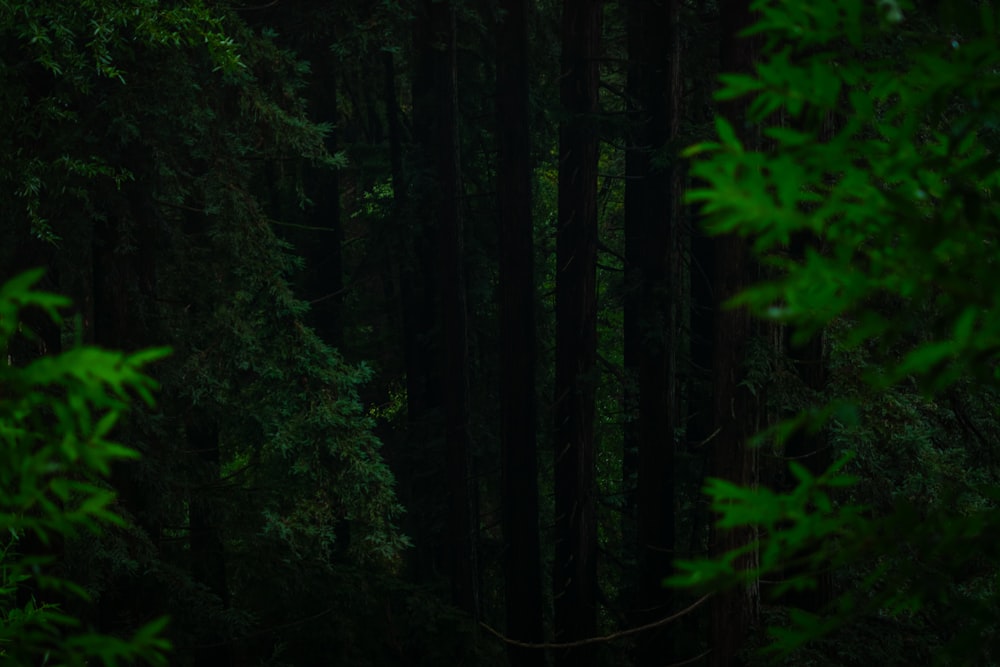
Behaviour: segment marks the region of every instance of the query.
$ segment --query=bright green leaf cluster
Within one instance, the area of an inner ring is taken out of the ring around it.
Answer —
[[[724,75],[719,100],[748,99],[746,122],[760,133],[717,121],[716,139],[687,149],[698,186],[688,198],[699,205],[711,233],[744,235],[766,267],[766,279],[737,296],[731,305],[747,307],[760,317],[790,326],[799,342],[832,330],[839,355],[863,352],[866,362],[864,395],[895,392],[904,382],[920,389],[928,401],[977,387],[987,397],[1000,385],[1000,277],[997,250],[1000,210],[995,194],[1000,186],[1000,36],[996,3],[952,0],[936,4],[932,15],[924,3],[827,0],[805,3],[759,0],[753,4],[760,20],[748,33],[759,37],[764,54],[752,75]],[[792,612],[785,627],[772,630],[778,652],[788,652],[865,617],[909,618],[933,605],[938,627],[965,628],[958,635],[939,637],[942,664],[986,664],[997,655],[1000,600],[995,584],[1000,558],[993,536],[1000,527],[993,486],[951,478],[946,485],[930,479],[877,513],[852,501],[852,479],[835,474],[843,461],[819,477],[792,464],[797,486],[791,493],[741,488],[716,480],[707,487],[722,528],[739,528],[758,536],[745,548],[709,562],[683,563],[671,584],[700,588],[734,586],[770,573],[784,574],[779,589],[813,586],[822,572],[851,570],[855,579],[822,614]],[[861,432],[896,432],[939,470],[948,470],[948,453],[907,432],[906,415],[885,415],[885,425],[855,424]],[[817,418],[839,420],[842,404],[778,425],[769,435],[781,441]],[[845,433],[837,433],[840,446],[854,449]],[[977,432],[980,447],[996,446]],[[877,417],[868,407],[853,414]],[[805,250],[791,252],[792,241]]]
[[[828,557],[817,546],[831,546],[852,533],[862,507],[836,507],[830,496],[838,491],[857,483],[857,478],[841,471],[852,457],[845,456],[821,476],[813,476],[804,466],[791,462],[790,469],[799,484],[793,492],[785,495],[763,487],[746,488],[721,479],[710,479],[704,491],[713,499],[713,507],[719,514],[718,527],[724,529],[751,526],[760,537],[739,550],[726,554],[719,560],[681,561],[677,563],[678,573],[667,580],[667,585],[700,588],[718,588],[755,580],[765,574],[777,572],[790,564],[817,566]],[[776,595],[793,588],[797,590],[814,587],[816,582],[810,573],[784,579],[777,587]],[[749,569],[735,565],[738,559],[751,551],[757,554],[756,564]],[[803,568],[802,573],[813,571]]]
[[[108,476],[112,463],[137,457],[136,452],[111,440],[114,428],[134,395],[151,404],[156,383],[141,369],[168,354],[163,348],[128,355],[89,347],[79,347],[55,356],[43,356],[18,367],[5,360],[0,366],[0,536],[0,663],[15,665],[47,664],[74,665],[95,664],[115,665],[141,661],[148,664],[166,664],[165,651],[170,647],[161,635],[166,619],[150,623],[129,640],[102,636],[79,629],[79,621],[52,603],[37,601],[65,595],[84,596],[83,591],[73,583],[45,573],[45,566],[54,559],[27,546],[40,544],[44,553],[61,540],[123,522],[113,507],[114,495],[100,478]],[[40,308],[49,318],[58,321],[58,310],[68,304],[65,298],[34,289],[43,272],[37,270],[18,276],[0,288],[0,342],[5,350],[15,336],[33,336],[22,324],[23,311]],[[32,590],[32,600],[24,606],[16,604],[19,589]]]
[[[719,118],[718,141],[692,147],[687,154],[696,158],[692,172],[704,185],[690,193],[690,200],[700,204],[712,232],[744,234],[775,269],[774,279],[742,294],[734,302],[747,305],[762,316],[795,326],[798,337],[807,337],[836,317],[846,317],[858,326],[857,340],[897,341],[913,329],[910,320],[884,318],[872,304],[895,298],[935,306],[935,321],[922,323],[935,337],[913,347],[898,366],[886,369],[888,382],[918,373],[931,389],[945,387],[966,372],[989,373],[1000,352],[1000,295],[993,288],[998,270],[995,259],[1000,208],[992,194],[1000,187],[1000,172],[995,166],[1000,88],[1000,40],[991,3],[954,3],[982,15],[981,25],[959,40],[944,39],[934,26],[886,23],[880,12],[896,13],[899,7],[881,8],[857,1],[797,5],[781,2],[757,2],[763,19],[754,31],[764,33],[770,53],[753,75],[725,75],[719,99],[733,99],[752,94],[748,121],[761,125],[766,139],[761,149],[743,146],[735,129]],[[806,233],[816,241],[803,257],[791,257],[785,250],[791,238]]]

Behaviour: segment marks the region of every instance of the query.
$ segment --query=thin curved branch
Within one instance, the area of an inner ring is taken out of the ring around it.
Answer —
[[[686,608],[672,615],[644,625],[620,631],[603,636],[587,638],[571,642],[559,643],[529,643],[509,638],[485,623],[480,622],[480,626],[497,638],[507,644],[523,648],[549,650],[575,648],[595,644],[608,642],[666,625],[688,614],[700,606],[713,595],[707,594]],[[681,665],[690,663],[690,661],[677,664]],[[695,660],[703,656],[696,656]]]

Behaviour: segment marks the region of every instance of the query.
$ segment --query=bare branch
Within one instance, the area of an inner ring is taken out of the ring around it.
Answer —
[[[689,606],[675,614],[644,625],[620,631],[603,636],[587,638],[571,642],[559,643],[531,643],[523,642],[509,638],[485,623],[479,623],[486,631],[507,644],[523,648],[549,650],[574,648],[612,641],[666,625],[692,612],[710,598],[712,594],[708,594],[699,599]],[[704,654],[688,661],[677,663],[677,667],[684,665],[701,658]]]

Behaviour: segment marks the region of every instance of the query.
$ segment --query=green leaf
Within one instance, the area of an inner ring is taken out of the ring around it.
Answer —
[[[734,130],[730,123],[720,115],[715,118],[716,131],[722,146],[738,154],[743,154],[743,147]]]

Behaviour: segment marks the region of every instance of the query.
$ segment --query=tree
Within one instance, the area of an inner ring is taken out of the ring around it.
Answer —
[[[191,450],[199,454],[201,466],[189,498],[189,546],[192,578],[218,598],[221,609],[225,612],[230,608],[231,598],[227,575],[225,546],[222,539],[222,510],[216,490],[220,482],[220,468],[221,458],[218,425],[213,419],[202,414],[200,410],[193,410],[186,424],[187,443]],[[196,667],[224,666],[233,665],[233,648],[222,632],[217,631],[207,637],[204,642],[195,648],[194,663]]]
[[[303,165],[337,167],[324,145],[324,128],[308,121],[301,93],[305,68],[268,33],[246,24],[237,10],[193,4],[95,3],[9,3],[0,14],[9,67],[2,88],[20,102],[5,113],[0,179],[12,196],[3,200],[3,255],[59,241],[48,253],[52,283],[77,297],[82,336],[132,349],[169,340],[176,354],[156,368],[163,387],[157,411],[139,408],[118,426],[117,438],[144,454],[142,460],[116,463],[112,477],[126,522],[93,540],[67,540],[64,567],[72,569],[100,603],[81,607],[80,616],[110,634],[130,635],[142,621],[170,611],[175,620],[168,630],[181,663],[195,657],[191,647],[223,642],[220,653],[270,655],[278,645],[290,645],[288,659],[309,662],[326,650],[329,633],[367,622],[355,611],[318,616],[323,644],[299,636],[294,620],[328,610],[334,583],[356,568],[383,577],[406,542],[393,526],[401,509],[357,390],[369,371],[346,362],[305,325],[307,307],[290,289],[297,261],[277,234],[274,191],[294,193]]]
[[[989,662],[997,609],[994,505],[1000,480],[995,298],[996,2],[680,2],[671,0],[283,2],[252,4],[37,0],[0,8],[0,185],[0,264],[8,275],[45,264],[45,289],[73,296],[75,328],[27,311],[20,323],[38,335],[8,342],[10,369],[70,348],[71,334],[129,351],[168,341],[175,353],[156,365],[158,408],[137,405],[115,425],[114,438],[143,456],[113,463],[109,480],[122,521],[84,539],[18,536],[19,562],[55,556],[9,598],[11,610],[51,605],[108,635],[126,637],[164,613],[175,664],[435,664],[510,661],[523,664],[686,661],[709,647],[716,663],[752,662],[760,619],[770,623],[782,650],[832,632],[788,659],[794,664],[928,664],[933,653],[974,664]],[[720,591],[679,627],[656,624],[686,603],[659,581],[673,578]],[[710,137],[693,151],[692,210],[678,210],[684,173],[674,147]],[[94,602],[39,585],[47,575],[75,581]],[[475,622],[506,628],[508,646],[482,641]],[[712,560],[673,565],[673,554],[706,555]],[[718,105],[709,99],[720,66],[724,71]],[[697,494],[708,473],[714,507]],[[714,237],[688,232],[696,218]]]
[[[679,293],[677,260],[680,201],[680,168],[669,152],[676,141],[680,118],[679,3],[632,0],[627,7],[629,66],[626,94],[633,108],[626,164],[625,204],[627,296],[624,315],[626,368],[636,380],[636,447],[638,570],[634,619],[637,625],[646,624],[670,613],[670,594],[661,584],[664,572],[669,571],[674,549],[674,434],[678,401],[675,393],[678,297]],[[640,635],[637,663],[643,665],[661,664],[672,652],[663,628]]]
[[[754,269],[750,256],[748,241],[740,235],[730,234],[715,238],[713,289],[715,304],[712,377],[715,434],[711,441],[712,453],[712,474],[718,478],[749,486],[755,485],[758,479],[757,454],[748,442],[755,429],[757,407],[745,380],[749,345],[753,333],[749,312],[742,308],[724,308],[725,304],[751,283]],[[720,667],[734,664],[751,628],[759,617],[759,590],[757,582],[749,579],[742,589],[718,595],[712,602],[710,633],[710,664]],[[752,69],[756,55],[753,41],[740,34],[753,23],[749,0],[732,0],[721,3],[720,70],[724,72],[743,72]],[[748,528],[725,529],[717,524],[710,545],[711,554],[725,554],[741,549],[741,561],[735,567],[751,571],[755,568],[755,551],[744,547],[754,544],[755,536]],[[730,102],[719,111],[740,133],[749,146],[754,142],[745,106]]]
[[[455,29],[455,9],[447,2],[421,0],[414,24],[414,41],[417,72],[413,78],[414,126],[422,172],[416,212],[420,244],[416,257],[423,267],[425,331],[434,360],[426,390],[431,407],[440,405],[442,432],[431,431],[431,438],[443,437],[447,470],[447,532],[444,559],[452,584],[453,603],[473,616],[477,612],[476,524],[469,469],[467,319],[464,283],[463,228],[462,223]]]
[[[536,345],[534,259],[531,180],[532,172],[529,126],[529,99],[527,45],[529,3],[525,0],[507,0],[501,4],[502,17],[497,29],[497,197],[500,231],[500,310],[501,346],[500,373],[503,531],[506,547],[504,556],[507,633],[512,639],[537,643],[543,639],[543,613],[536,435]],[[545,656],[541,651],[513,647],[508,648],[512,665],[545,665]]]
[[[602,3],[598,0],[565,0],[562,9],[560,102],[563,115],[559,132],[558,216],[556,262],[556,358],[554,408],[555,552],[553,571],[556,641],[565,642],[592,636],[596,629],[596,564],[597,552],[595,499],[594,389],[596,356],[596,290],[597,211],[596,202],[598,139],[595,125],[597,108],[598,66]],[[557,656],[557,665],[585,665],[593,662],[593,653],[582,650],[561,652]]]
[[[470,469],[471,441],[469,433],[469,371],[463,235],[461,164],[460,152],[455,9],[447,3],[432,3],[431,11],[436,40],[445,39],[446,49],[438,64],[438,91],[445,99],[439,119],[438,162],[437,169],[442,190],[440,259],[443,273],[442,290],[443,337],[442,344],[445,357],[444,386],[448,387],[444,397],[445,439],[447,451],[450,494],[450,565],[452,573],[455,604],[475,617],[478,613],[478,596],[477,539],[478,527]]]

